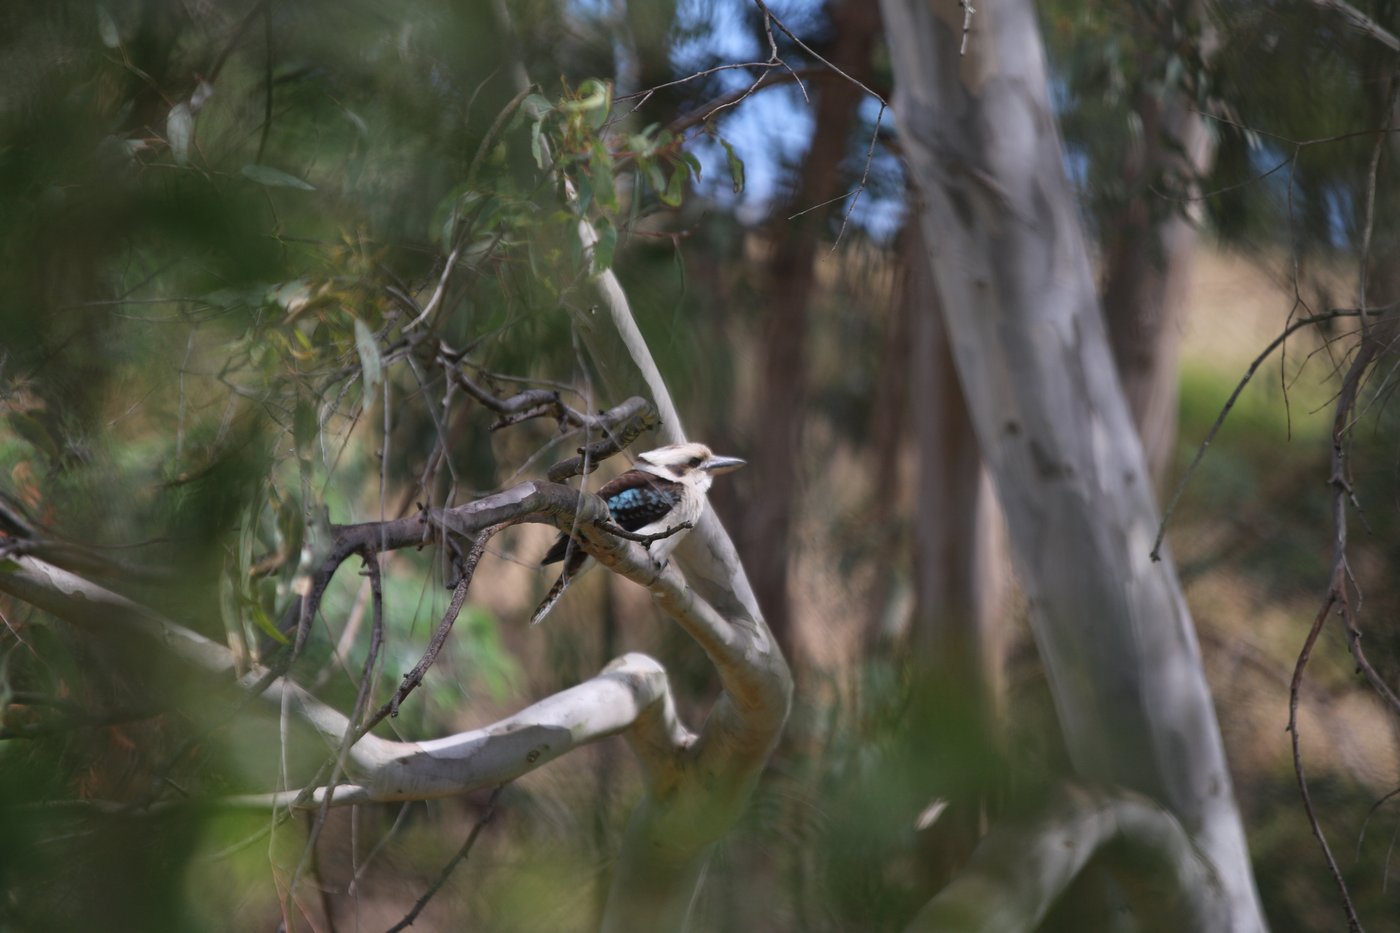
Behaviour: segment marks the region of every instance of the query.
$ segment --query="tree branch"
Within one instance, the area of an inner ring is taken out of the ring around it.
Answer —
[[[1032,821],[998,826],[978,847],[965,870],[925,906],[906,929],[907,933],[955,930],[1036,930],[1053,904],[1092,861],[1110,849],[1126,847],[1167,880],[1175,915],[1159,928],[1187,930],[1229,930],[1229,911],[1218,879],[1178,821],[1161,806],[1135,793],[1067,786]]]

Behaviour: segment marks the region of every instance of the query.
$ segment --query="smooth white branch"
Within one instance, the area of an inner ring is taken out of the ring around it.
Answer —
[[[574,749],[619,734],[626,734],[648,774],[660,776],[673,770],[677,755],[695,740],[679,721],[664,667],[650,656],[632,652],[612,662],[595,677],[549,697],[491,725],[446,737],[422,742],[390,741],[367,735],[352,748],[348,769],[351,782],[333,788],[321,787],[298,805],[309,809],[320,805],[330,793],[333,805],[446,797],[503,783],[542,766]],[[223,801],[234,806],[291,806],[299,797],[297,790],[280,793],[234,797]]]
[[[347,763],[350,784],[318,789],[301,804],[315,807],[330,793],[334,804],[441,797],[511,780],[583,744],[625,732],[652,787],[673,786],[697,740],[679,721],[663,666],[643,654],[627,654],[585,683],[555,694],[502,721],[465,733],[423,742],[398,742],[366,734],[350,748]],[[414,545],[437,531],[470,536],[495,523],[540,522],[575,531],[585,548],[608,568],[648,588],[660,606],[700,643],[719,671],[723,683],[744,708],[787,697],[756,672],[735,626],[692,591],[675,565],[659,568],[642,545],[613,537],[606,530],[607,507],[595,496],[559,485],[531,482],[455,509],[435,510],[407,520],[334,527],[332,554],[323,572],[328,577],[346,558],[373,543],[390,548]],[[111,627],[109,634],[139,633],[202,669],[232,676],[237,668],[231,650],[113,591],[36,558],[24,556],[12,572],[0,574],[0,588],[82,628]],[[329,750],[335,750],[350,727],[350,719],[284,678],[275,678],[260,693],[263,699],[287,710],[322,736]],[[235,798],[232,803],[286,805],[299,795],[293,792]],[[246,691],[263,681],[268,670],[256,665],[235,682]]]
[[[906,933],[958,930],[964,933],[1010,933],[1037,929],[1052,906],[1092,861],[1111,852],[1121,858],[1104,864],[1109,869],[1126,866],[1136,881],[1148,876],[1154,882],[1150,907],[1155,913],[1150,929],[1230,930],[1230,907],[1217,876],[1179,823],[1167,810],[1144,796],[1125,791],[1098,790],[1074,785],[1062,788],[1040,813],[1027,822],[998,825],[979,845],[965,869],[920,911]]]

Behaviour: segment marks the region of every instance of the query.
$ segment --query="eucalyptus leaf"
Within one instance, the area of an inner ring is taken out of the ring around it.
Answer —
[[[311,191],[316,190],[315,186],[295,176],[269,166],[257,164],[248,164],[242,167],[241,172],[247,178],[262,185],[272,187],[285,187]]]
[[[205,80],[201,80],[192,94],[189,103],[190,109],[192,113],[198,113],[213,95],[214,91],[212,84]]]
[[[679,206],[682,201],[686,183],[689,176],[689,168],[682,163],[678,163],[674,169],[664,192],[659,194],[660,200],[665,204],[672,207]]]
[[[193,115],[188,103],[183,101],[173,106],[167,117],[167,138],[172,155],[178,165],[184,166],[188,163],[189,150],[193,136]]]
[[[289,638],[278,629],[276,625],[261,606],[256,604],[249,607],[249,614],[257,627],[274,640],[283,645],[291,644]]]
[[[745,185],[745,167],[742,159],[738,156],[729,142],[721,138],[720,142],[725,151],[730,174],[733,192],[737,194],[742,193]]]
[[[612,264],[618,238],[617,230],[607,218],[601,218],[595,225],[597,240],[593,245],[590,253],[591,267],[592,274],[597,275],[610,268]]]
[[[522,101],[520,109],[530,120],[538,122],[554,109],[551,103],[540,94],[530,94]]]
[[[120,44],[120,35],[116,24],[110,13],[104,7],[99,5],[97,11],[99,35],[104,46],[111,49],[119,48]]]
[[[356,317],[354,324],[357,350],[360,358],[364,383],[366,408],[371,400],[372,390],[380,383],[382,376],[382,359],[377,341],[373,333],[363,321]]]

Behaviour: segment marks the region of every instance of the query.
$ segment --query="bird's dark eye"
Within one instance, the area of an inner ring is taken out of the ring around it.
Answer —
[[[705,458],[701,456],[692,457],[688,462],[688,466],[691,468],[697,468],[704,462]]]

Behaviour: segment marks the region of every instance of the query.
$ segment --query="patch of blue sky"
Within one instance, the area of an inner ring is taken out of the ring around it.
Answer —
[[[744,164],[745,184],[743,192],[737,196],[733,195],[726,151],[715,141],[703,136],[696,138],[693,148],[704,169],[702,182],[696,192],[735,208],[741,221],[747,224],[758,223],[766,217],[773,201],[785,188],[785,167],[798,163],[809,146],[813,128],[812,112],[797,87],[789,85],[764,89],[728,111],[717,120],[717,132],[731,147]]]
[[[792,167],[800,164],[810,144],[814,127],[813,106],[794,82],[761,90],[716,118],[715,129],[744,163],[745,183],[742,193],[734,194],[726,151],[714,138],[694,131],[690,148],[702,164],[702,177],[694,189],[698,195],[736,213],[742,223],[753,225],[764,222],[788,191]],[[723,64],[767,61],[771,52],[764,37],[756,28],[751,0],[678,0],[670,57],[675,74],[681,77]],[[840,208],[843,215],[855,197],[849,223],[880,240],[894,235],[903,219],[902,169],[897,159],[878,146],[870,167],[871,185],[857,198],[848,192]],[[768,7],[799,36],[814,29],[822,13],[822,0],[771,0]],[[722,93],[740,92],[751,85],[764,71],[758,68],[733,68],[714,73],[713,84]],[[576,10],[595,19],[611,15],[618,0],[571,0]],[[853,156],[847,172],[854,171],[853,187],[863,173],[869,137],[852,142]],[[861,117],[867,131],[873,127],[880,104],[872,98],[862,102]],[[886,130],[892,127],[893,114],[887,110],[882,119]]]
[[[679,73],[690,73],[716,61],[750,61],[767,58],[767,50],[760,47],[757,37],[744,27],[746,0],[680,0],[677,6],[676,41],[672,48],[671,59]]]

